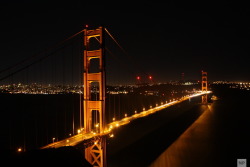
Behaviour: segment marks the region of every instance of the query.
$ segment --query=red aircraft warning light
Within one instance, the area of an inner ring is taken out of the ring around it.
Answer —
[[[149,76],[149,79],[152,80],[152,76]]]
[[[140,80],[140,76],[137,76],[136,79],[139,80]]]

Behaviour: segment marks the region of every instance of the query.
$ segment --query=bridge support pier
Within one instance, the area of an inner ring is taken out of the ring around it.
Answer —
[[[101,137],[100,139],[95,141],[93,145],[85,149],[85,157],[87,161],[91,163],[94,167],[105,167],[106,165],[106,137]]]

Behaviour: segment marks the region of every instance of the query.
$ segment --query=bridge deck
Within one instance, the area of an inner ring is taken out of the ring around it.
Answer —
[[[206,94],[211,93],[210,91],[206,92],[201,92],[188,96],[182,98],[178,100],[175,100],[171,102],[146,110],[128,117],[126,117],[120,120],[112,122],[107,125],[107,129],[103,132],[105,133],[86,133],[82,132],[78,134],[68,138],[55,142],[49,144],[45,146],[41,147],[41,149],[52,148],[56,148],[66,146],[74,146],[85,140],[87,140],[91,139],[95,137],[106,135],[110,133],[111,133],[113,128],[117,128],[120,126],[127,124],[132,121],[138,118],[144,117],[171,106],[194,97]]]

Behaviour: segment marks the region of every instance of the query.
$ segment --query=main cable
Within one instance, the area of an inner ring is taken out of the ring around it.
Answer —
[[[109,31],[105,28],[105,30],[107,33],[113,40],[118,46],[126,55],[130,57],[123,47],[119,44],[117,40],[113,37]]]
[[[141,72],[145,74],[146,75],[147,75],[149,74],[142,69],[144,68],[141,68],[139,63],[136,63],[135,59],[133,59],[133,57],[128,54],[125,50],[114,37],[107,29],[106,27],[105,30],[107,33],[111,38],[117,45],[122,51],[130,60],[130,61],[136,70],[135,66],[136,67],[138,68],[138,65],[141,70]],[[131,66],[127,66],[130,68],[131,68]]]
[[[23,60],[18,63],[15,64],[7,68],[0,71],[0,74],[4,72],[8,71],[18,66],[19,65],[24,64],[24,63],[37,57],[55,48],[60,46],[61,45],[65,43],[71,39],[78,35],[84,31],[84,29],[80,31],[67,38],[56,44],[45,49],[41,52],[37,54],[35,54],[31,56],[30,57]],[[44,59],[51,56],[53,54],[48,54],[50,55],[45,56],[34,62],[30,64],[25,66],[25,67],[19,69],[1,78],[0,77],[0,81],[1,81],[19,72],[24,70],[32,65],[37,63],[38,62],[39,62]],[[55,53],[55,52],[56,51],[52,52]]]

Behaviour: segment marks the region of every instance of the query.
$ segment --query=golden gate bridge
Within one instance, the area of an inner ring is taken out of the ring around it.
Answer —
[[[166,108],[177,104],[197,96],[202,96],[202,103],[207,105],[207,94],[211,92],[208,89],[207,71],[202,71],[201,84],[201,89],[196,91],[191,94],[183,96],[182,97],[162,102],[153,107],[143,108],[140,112],[139,110],[130,115],[124,114],[124,118],[116,119],[114,116],[111,122],[107,122],[106,117],[107,108],[106,103],[107,96],[106,95],[106,62],[105,51],[109,52],[113,57],[114,55],[105,45],[104,33],[108,34],[111,38],[127,56],[126,52],[122,47],[106,28],[102,27],[95,29],[89,29],[86,25],[86,28],[56,45],[49,48],[41,53],[56,48],[56,52],[61,44],[62,45],[78,36],[80,34],[84,33],[83,38],[84,51],[82,60],[83,64],[82,75],[84,88],[83,89],[83,97],[79,99],[83,109],[80,113],[80,127],[76,135],[71,135],[70,137],[57,141],[53,138],[51,143],[41,147],[41,149],[56,148],[66,146],[71,146],[84,145],[85,158],[91,165],[103,167],[107,166],[106,157],[106,138],[107,136],[112,138],[114,135],[112,131],[137,119],[153,114]],[[15,71],[1,77],[1,81],[10,78],[19,73],[46,59],[55,53],[53,50],[49,55],[41,57],[39,53],[1,71],[1,73],[15,69]],[[25,65],[17,70],[15,68],[20,65]],[[24,64],[35,59],[31,64]],[[152,76],[149,75],[150,82],[152,82]],[[137,76],[136,80],[140,80],[140,76]],[[17,151],[23,151],[20,147]],[[65,82],[65,75],[63,79]],[[92,42],[94,38],[95,42]]]

